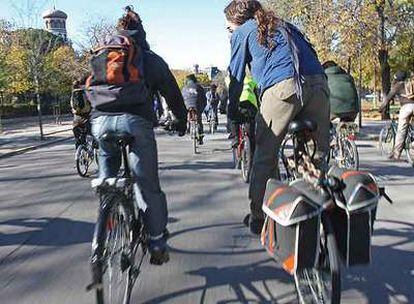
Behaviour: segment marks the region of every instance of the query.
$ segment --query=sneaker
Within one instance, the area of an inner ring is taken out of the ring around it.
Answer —
[[[166,235],[164,235],[164,236],[155,240],[151,239],[149,243],[149,251],[151,256],[150,259],[150,263],[154,265],[161,265],[168,262],[169,260],[169,254],[166,242]]]
[[[264,223],[264,219],[260,218],[256,218],[251,215],[250,214],[249,221],[249,227],[251,232],[256,235],[260,235],[261,234]]]

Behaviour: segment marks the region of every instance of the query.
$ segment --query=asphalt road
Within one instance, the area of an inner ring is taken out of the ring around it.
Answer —
[[[189,139],[158,133],[161,183],[169,202],[169,218],[171,262],[159,268],[145,264],[142,275],[134,288],[133,303],[296,303],[293,281],[262,249],[257,238],[253,237],[241,223],[243,217],[248,212],[247,187],[241,180],[240,174],[233,169],[224,127],[220,126],[220,133],[206,138],[206,142],[199,155],[193,156]],[[90,282],[89,265],[90,243],[96,216],[97,200],[90,187],[90,179],[82,179],[75,174],[72,142],[67,142],[0,160],[0,304],[94,303],[93,295],[85,292],[86,285]],[[373,261],[370,266],[343,270],[343,303],[414,303],[414,170],[405,163],[395,164],[384,161],[378,154],[374,142],[359,142],[362,167],[378,175],[396,204],[391,206],[384,202],[380,204],[373,243]]]

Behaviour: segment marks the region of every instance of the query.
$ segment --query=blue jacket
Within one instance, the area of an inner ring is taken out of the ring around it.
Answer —
[[[249,66],[253,77],[258,83],[259,90],[261,94],[267,89],[276,84],[282,81],[290,78],[294,78],[296,82],[296,92],[299,98],[302,96],[301,82],[301,76],[306,75],[311,75],[324,74],[324,71],[312,46],[298,29],[289,23],[284,23],[277,28],[273,39],[275,43],[275,47],[271,50],[259,44],[257,22],[253,19],[248,21],[235,30],[231,39],[231,60],[229,68],[231,81],[229,91],[229,118],[234,119],[237,113],[237,105],[243,86],[246,66]]]

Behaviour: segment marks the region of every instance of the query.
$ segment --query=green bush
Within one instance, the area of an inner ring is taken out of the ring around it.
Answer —
[[[0,112],[3,118],[11,118],[31,116],[37,116],[37,105],[30,103],[21,103],[19,104],[6,104],[0,107]],[[55,104],[44,104],[42,107],[42,115],[52,115]],[[71,113],[70,105],[69,101],[65,102],[61,102],[60,106],[61,108],[61,114],[67,114]]]

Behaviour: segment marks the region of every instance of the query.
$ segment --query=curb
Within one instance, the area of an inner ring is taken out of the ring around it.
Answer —
[[[3,154],[4,155],[0,155],[0,159],[2,159],[10,157],[17,155],[23,154],[27,152],[35,150],[41,148],[58,143],[66,141],[71,139],[73,137],[69,136],[71,137],[67,137],[54,140],[40,144],[34,145],[31,146],[18,149],[15,151]]]

